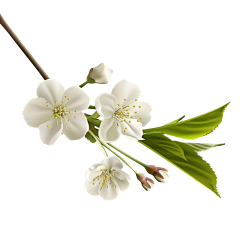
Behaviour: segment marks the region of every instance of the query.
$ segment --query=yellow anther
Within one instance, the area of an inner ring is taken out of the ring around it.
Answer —
[[[142,119],[142,117],[139,118]]]
[[[66,94],[64,97],[67,98]]]
[[[126,121],[126,119],[123,120]]]
[[[74,116],[75,119],[78,117]]]
[[[66,129],[66,131],[69,131],[69,129]]]
[[[141,106],[138,107],[141,108]]]
[[[71,113],[71,111],[68,112]]]
[[[62,124],[62,122],[59,123]]]
[[[54,118],[54,116],[51,116],[51,118]]]
[[[135,105],[132,106],[135,107]]]
[[[126,132],[126,130],[123,131]]]
[[[116,124],[116,122],[113,123]]]
[[[116,186],[114,184],[114,189],[116,189]]]
[[[127,107],[130,107],[128,104]]]
[[[67,98],[67,100],[70,100],[70,98]]]
[[[49,105],[46,106],[49,107]]]
[[[120,106],[120,103],[116,104],[119,106]]]
[[[108,188],[108,186],[105,187]]]
[[[57,119],[56,115],[54,118]]]
[[[139,122],[139,120],[136,121]]]
[[[67,107],[69,106],[65,105],[66,108],[69,108]]]
[[[49,125],[46,126],[49,127]]]
[[[63,112],[66,112],[66,109],[64,109]]]
[[[76,113],[77,113],[76,109],[75,112]]]
[[[55,104],[57,104],[57,101],[55,101]]]
[[[95,183],[91,184],[94,185],[94,184]]]
[[[65,118],[64,114],[62,118]]]
[[[120,121],[123,122],[123,120]]]
[[[58,125],[58,123],[55,124]]]
[[[68,119],[68,122],[70,122],[70,119]]]
[[[47,101],[46,104],[49,104]]]
[[[131,123],[131,121],[128,122]]]
[[[125,129],[127,129],[126,126]]]
[[[63,135],[63,131],[61,134]]]
[[[112,173],[113,176],[116,174]]]
[[[126,99],[123,100],[126,101]]]
[[[60,110],[62,107],[63,106],[59,106]]]
[[[137,101],[137,99],[134,100]]]
[[[92,180],[95,181],[95,179]]]
[[[136,114],[137,112],[138,111],[133,112]]]
[[[61,102],[64,103],[64,101]]]
[[[131,116],[129,117],[133,118],[133,116]]]
[[[99,183],[100,185],[100,182]]]

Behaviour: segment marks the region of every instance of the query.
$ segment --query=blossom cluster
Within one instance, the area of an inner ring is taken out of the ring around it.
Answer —
[[[32,127],[39,128],[41,141],[48,145],[53,145],[60,135],[64,135],[71,140],[78,140],[85,136],[88,132],[92,133],[89,127],[88,115],[82,112],[89,108],[90,101],[89,96],[83,91],[81,87],[73,86],[65,90],[61,84],[57,81],[52,79],[47,79],[38,86],[37,91],[38,98],[30,100],[25,107],[23,113],[24,118],[28,125]],[[99,134],[93,137],[104,147],[109,143],[117,141],[121,135],[133,141],[142,140],[143,128],[151,119],[151,107],[147,102],[139,101],[140,91],[138,86],[125,80],[122,80],[116,84],[111,93],[104,93],[99,95],[96,99],[95,104],[96,112],[102,119],[99,129]],[[116,198],[120,190],[123,191],[128,188],[130,179],[129,175],[122,171],[123,166],[120,160],[115,156],[109,156],[99,163],[93,165],[87,170],[85,186],[88,192],[93,195],[99,195],[104,199],[110,200]],[[92,84],[94,83],[105,84],[109,82],[113,72],[109,67],[102,63],[96,67],[90,69],[87,79],[83,86],[88,83]],[[157,181],[164,182],[168,180],[169,176],[166,169],[143,164],[148,173],[153,175]],[[154,184],[153,180],[147,177],[142,173],[135,172],[138,179],[145,190],[150,190]]]

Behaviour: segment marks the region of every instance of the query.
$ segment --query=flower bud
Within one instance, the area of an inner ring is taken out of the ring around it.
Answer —
[[[155,165],[148,165],[145,167],[148,173],[154,176],[157,181],[165,183],[168,181],[169,177],[168,170],[164,168],[153,166]]]
[[[100,63],[97,67],[91,68],[87,77],[87,82],[90,83],[95,83],[104,84],[108,83],[112,75],[113,71],[113,70],[104,64],[102,63]]]
[[[147,177],[142,173],[137,173],[136,176],[137,174],[137,178],[141,183],[144,189],[148,191],[153,187],[154,183],[155,182],[151,179]]]

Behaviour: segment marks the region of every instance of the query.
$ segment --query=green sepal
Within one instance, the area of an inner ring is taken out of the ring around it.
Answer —
[[[100,127],[101,121],[101,120],[94,118],[90,116],[88,117],[87,118],[88,122],[89,122],[93,123],[96,127]]]
[[[98,128],[97,130],[92,122],[88,122],[89,126],[89,128],[97,137],[98,135]],[[95,143],[96,141],[94,137],[88,132],[87,132],[85,136],[91,143]]]

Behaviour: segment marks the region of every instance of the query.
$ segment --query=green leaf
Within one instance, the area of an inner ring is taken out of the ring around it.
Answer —
[[[211,132],[221,123],[223,117],[223,113],[225,109],[229,103],[227,103],[227,104],[219,108],[212,111],[196,117],[183,121],[167,125],[162,126],[157,128],[147,129],[144,130],[145,133],[149,132],[153,132],[159,131],[165,134],[171,135],[177,137],[185,139],[189,139],[192,140],[203,136],[210,133]]]
[[[176,119],[164,124],[165,125],[161,125],[163,126],[171,124],[176,123],[182,120],[187,116],[185,115],[182,116]],[[145,128],[147,129],[143,129],[143,133],[148,132],[150,132],[150,131],[148,130],[152,128]],[[152,131],[151,132],[155,132],[163,134],[165,134],[159,131]]]
[[[214,144],[198,143],[184,143],[187,145],[193,148],[196,152],[203,151],[207,150],[214,147],[225,145],[225,143],[221,144]]]
[[[92,122],[88,122],[89,126],[89,128],[97,137],[98,135],[98,128],[97,130]],[[85,136],[91,143],[95,143],[96,141],[94,137],[88,132],[87,132]]]
[[[197,154],[193,148],[184,143],[173,141],[177,144],[183,149],[185,157],[186,157],[187,161],[186,161],[174,154],[161,147],[158,143],[147,140],[140,140],[139,142],[147,147],[177,167],[184,172],[203,185],[220,197],[219,193],[218,193],[216,185],[217,183],[217,178],[214,172],[208,163],[202,159],[202,157]],[[161,134],[158,135],[162,136]]]
[[[181,147],[180,147],[173,141],[167,137],[162,134],[153,132],[153,133],[144,134],[143,137],[145,139],[149,141],[150,142],[154,142],[152,143],[156,144],[167,151],[187,161],[187,159],[186,159],[183,151]]]

